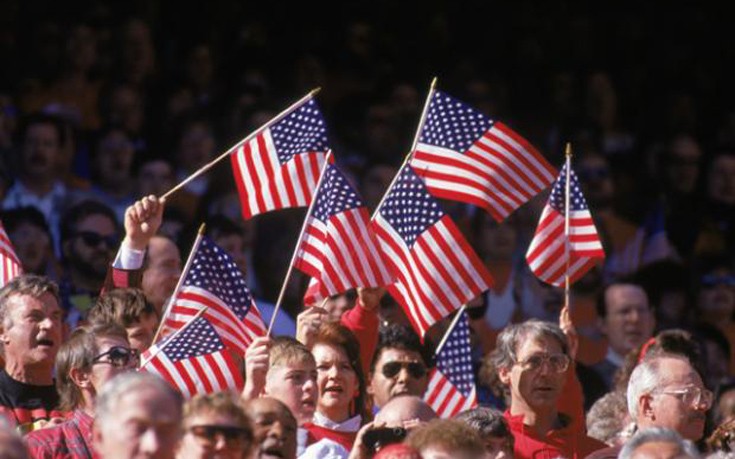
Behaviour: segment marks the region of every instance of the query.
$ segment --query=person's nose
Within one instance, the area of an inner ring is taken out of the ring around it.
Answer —
[[[268,429],[268,437],[276,438],[278,439],[282,438],[284,433],[284,429],[282,423],[278,421],[276,421],[271,424]]]
[[[160,450],[161,444],[158,433],[152,428],[147,428],[140,438],[140,451],[147,453],[156,453]]]

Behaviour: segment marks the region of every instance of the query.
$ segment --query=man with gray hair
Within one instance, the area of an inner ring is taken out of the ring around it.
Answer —
[[[672,354],[659,354],[646,359],[635,368],[630,377],[627,390],[627,403],[630,416],[635,422],[638,429],[647,429],[653,427],[660,427],[671,429],[685,439],[696,442],[703,437],[707,410],[712,406],[713,393],[705,388],[701,377],[685,357]],[[615,458],[622,447],[618,446],[599,451],[589,457],[591,459]]]
[[[28,274],[17,277],[6,284],[0,291],[0,342],[5,360],[5,366],[0,371],[0,418],[5,417],[10,424],[18,427],[19,431],[25,433],[40,427],[53,417],[62,417],[61,413],[56,410],[59,401],[53,378],[53,371],[55,358],[62,341],[62,328],[63,314],[57,285],[46,277]]]
[[[558,408],[569,375],[571,359],[566,335],[558,325],[537,320],[528,321],[506,327],[498,337],[496,348],[491,356],[491,360],[497,370],[500,381],[510,389],[511,397],[510,408],[504,413],[514,437],[514,458],[519,459],[531,459],[539,456],[548,457],[583,457],[599,449],[604,448],[605,444],[587,436],[581,419],[573,413],[561,413]]]
[[[623,459],[699,459],[701,456],[694,444],[691,441],[683,439],[676,431],[666,428],[660,427],[651,427],[639,431],[622,449],[618,458]]]
[[[181,419],[182,415],[182,396],[163,380],[152,374],[141,372],[131,372],[118,375],[104,386],[96,401],[96,416],[93,434],[94,447],[99,456],[108,459],[131,459],[135,457],[147,457],[153,459],[174,459],[176,446],[182,435]]]

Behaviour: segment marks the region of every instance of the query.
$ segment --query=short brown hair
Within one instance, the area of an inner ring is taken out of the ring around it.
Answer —
[[[118,288],[106,292],[99,297],[93,308],[89,311],[88,320],[91,323],[99,323],[114,322],[126,328],[130,327],[143,319],[143,316],[152,314],[157,315],[155,308],[149,303],[146,300],[142,290],[135,288]]]
[[[183,417],[185,427],[189,427],[188,423],[191,417],[204,413],[214,412],[226,415],[234,419],[239,427],[248,429],[252,433],[252,428],[251,421],[239,404],[238,398],[231,392],[225,391],[208,394],[204,394],[196,395],[185,403]]]
[[[466,424],[458,420],[440,419],[435,419],[424,425],[419,427],[412,431],[407,438],[406,443],[421,453],[424,450],[431,447],[438,447],[449,452],[456,452],[460,451],[475,454],[481,457],[485,454],[485,448],[482,440],[478,433]]]
[[[56,387],[60,397],[60,410],[65,411],[71,411],[79,407],[82,401],[82,392],[70,377],[71,369],[89,369],[99,350],[95,339],[102,337],[112,337],[123,338],[127,343],[127,335],[125,331],[118,323],[101,323],[78,328],[72,334],[69,340],[62,344],[56,358]]]
[[[360,356],[360,343],[350,329],[339,323],[335,322],[326,322],[321,325],[313,342],[313,346],[319,344],[328,345],[343,349],[349,361],[351,367],[356,375],[358,383],[358,394],[354,399],[356,412],[349,414],[353,415],[360,414],[365,423],[371,416],[367,408],[366,393],[366,381]]]
[[[309,349],[300,342],[294,338],[286,336],[281,336],[273,339],[273,343],[270,350],[269,367],[287,365],[293,363],[299,363],[308,362],[315,363],[314,358]]]
[[[14,278],[0,289],[0,326],[4,329],[10,328],[12,325],[7,309],[8,300],[14,295],[27,295],[35,298],[39,298],[46,293],[50,293],[56,300],[59,306],[61,306],[61,302],[58,285],[47,277],[33,274],[26,274]]]

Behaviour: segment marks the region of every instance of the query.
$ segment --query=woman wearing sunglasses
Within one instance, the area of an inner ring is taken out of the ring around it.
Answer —
[[[60,397],[60,410],[71,412],[71,417],[56,426],[35,431],[25,437],[31,457],[66,457],[74,459],[88,459],[92,457],[91,437],[95,402],[97,394],[105,383],[120,373],[134,370],[138,364],[138,352],[130,348],[125,329],[115,323],[105,323],[76,329],[70,339],[62,345],[56,357],[57,387]]]
[[[312,351],[316,361],[317,373],[317,385],[319,393],[316,412],[312,423],[305,426],[309,433],[308,447],[299,459],[330,457],[347,458],[361,426],[369,420],[365,397],[366,385],[360,357],[360,345],[355,336],[349,329],[339,323],[323,323],[320,328],[313,342]]]
[[[176,458],[181,459],[202,459],[215,457],[223,459],[241,459],[248,458],[254,442],[253,426],[243,410],[237,403],[236,397],[232,393],[226,392],[196,396],[187,402],[184,409],[184,434]]]

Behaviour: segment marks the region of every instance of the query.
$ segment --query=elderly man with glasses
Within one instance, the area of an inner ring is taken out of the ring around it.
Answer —
[[[63,457],[73,459],[88,459],[93,457],[92,438],[92,429],[95,399],[102,386],[117,374],[135,369],[138,363],[138,353],[129,347],[126,331],[118,324],[108,323],[77,329],[69,340],[62,345],[56,359],[57,378],[56,385],[61,399],[60,410],[72,412],[71,418],[56,426],[31,432],[25,439],[32,457]]]
[[[713,393],[705,388],[701,377],[685,357],[671,354],[659,354],[649,358],[638,364],[632,373],[628,385],[627,392],[628,412],[639,430],[656,427],[671,429],[687,440],[695,442],[701,439],[704,433],[706,414],[713,404]],[[607,448],[596,453],[592,456],[596,459],[617,457],[621,447]]]
[[[567,371],[570,367],[569,345],[566,336],[560,327],[554,324],[535,320],[530,320],[522,323],[509,326],[498,336],[497,346],[491,357],[501,382],[509,388],[511,395],[510,407],[505,414],[514,437],[514,458],[519,459],[566,457],[583,457],[607,445],[585,435],[583,421],[576,416],[559,412],[559,405],[568,378]]]

